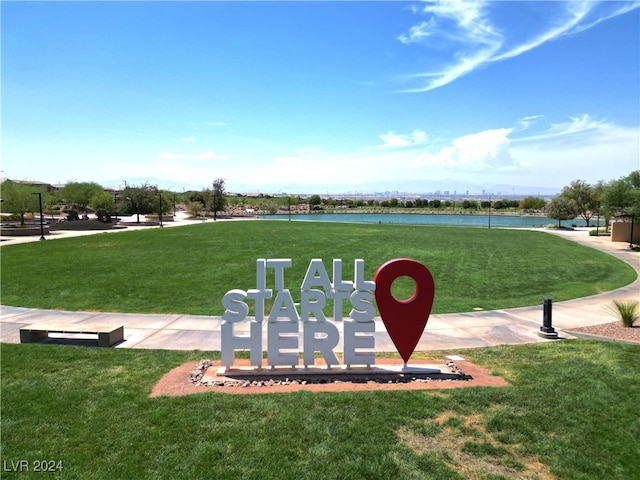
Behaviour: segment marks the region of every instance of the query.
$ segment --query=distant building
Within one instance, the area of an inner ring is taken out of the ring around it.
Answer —
[[[35,187],[44,188],[50,193],[56,192],[60,188],[45,182],[17,180],[5,179],[10,181],[16,184],[20,184],[27,185]]]

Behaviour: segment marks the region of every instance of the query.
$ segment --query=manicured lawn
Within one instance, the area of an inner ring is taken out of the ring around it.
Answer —
[[[63,473],[2,473],[5,478],[160,479],[306,479],[393,479],[532,478],[629,480],[640,472],[638,399],[640,395],[640,346],[580,340],[450,352],[461,354],[509,380],[510,387],[419,391],[386,391],[351,393],[300,393],[240,396],[211,392],[176,398],[147,398],[153,386],[164,373],[183,362],[215,357],[216,353],[86,348],[60,345],[4,344],[1,349],[1,384],[2,458],[4,469],[24,459],[33,470],[34,461],[49,460],[62,463]]]
[[[365,259],[367,279],[372,279],[376,269],[387,260],[403,257],[413,258],[428,266],[437,285],[433,313],[469,311],[476,307],[496,309],[539,304],[546,295],[558,301],[595,294],[628,284],[637,277],[632,268],[611,256],[543,232],[519,230],[401,225],[375,225],[271,221],[244,221],[211,223],[181,227],[112,233],[2,247],[2,304],[51,309],[219,315],[223,312],[221,300],[227,290],[255,288],[255,259],[260,258],[293,258],[293,266],[285,272],[286,286],[291,289],[295,300],[299,300],[299,288],[311,258],[322,258],[329,274],[333,257],[343,259],[346,280],[352,279],[354,258]],[[396,298],[408,298],[413,290],[413,282],[397,282]],[[273,272],[267,279],[273,287]]]

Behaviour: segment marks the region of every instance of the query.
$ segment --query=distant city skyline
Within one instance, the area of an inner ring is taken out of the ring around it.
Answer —
[[[440,191],[551,196],[575,179],[590,182],[615,180],[640,167],[640,1],[570,1],[515,2],[471,1],[361,2],[1,2],[2,38],[2,177],[49,182],[94,181],[104,186],[149,183],[174,191],[208,188],[215,178],[225,178],[227,191],[331,195],[395,191],[419,194]]]
[[[252,196],[263,195],[273,197],[282,197],[298,195],[304,198],[314,195],[318,195],[322,198],[351,199],[389,199],[394,198],[403,199],[420,198],[437,199],[487,199],[491,198],[495,201],[502,199],[520,199],[530,196],[545,198],[551,198],[560,192],[556,190],[544,188],[535,190],[518,189],[504,185],[504,189],[490,190],[483,189],[473,190],[427,190],[405,191],[395,190],[361,191],[348,190],[341,192],[318,191],[298,192],[274,191],[261,189],[239,190],[225,190],[228,195],[241,195]],[[182,193],[190,191],[200,191],[208,188],[211,189],[211,185],[207,186],[194,185],[177,188],[164,186],[162,182],[145,179],[133,179],[133,181],[125,180],[121,181],[103,182],[87,181],[98,184],[108,191],[120,192],[128,187],[139,187],[143,185],[155,186],[162,190],[177,193]],[[27,183],[31,182],[35,185],[49,185],[55,188],[63,188],[67,182],[51,182],[39,180],[24,180],[8,179]],[[77,182],[80,180],[73,179],[69,181]],[[1,177],[2,182],[7,178]]]

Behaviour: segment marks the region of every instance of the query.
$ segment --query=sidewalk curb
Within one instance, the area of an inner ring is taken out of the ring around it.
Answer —
[[[585,339],[603,341],[607,341],[617,343],[625,343],[635,345],[639,345],[640,347],[640,342],[626,339],[622,339],[610,337],[596,335],[579,332],[574,331],[570,330],[565,330],[566,333],[572,336]]]

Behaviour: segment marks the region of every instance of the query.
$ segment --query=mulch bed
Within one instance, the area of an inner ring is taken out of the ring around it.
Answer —
[[[290,393],[298,391],[327,392],[365,391],[376,390],[421,390],[463,388],[483,386],[488,387],[503,387],[509,385],[503,378],[492,374],[484,368],[467,361],[457,362],[452,368],[454,374],[434,374],[427,376],[419,375],[415,379],[399,376],[390,376],[379,377],[368,375],[362,378],[348,378],[341,374],[333,376],[323,375],[314,379],[309,377],[302,380],[294,375],[289,380],[278,377],[268,378],[268,370],[263,377],[255,378],[250,382],[227,381],[221,377],[221,385],[206,385],[197,380],[193,381],[194,373],[199,370],[203,370],[204,363],[191,361],[184,364],[168,372],[153,388],[150,397],[163,396],[180,396],[205,392],[218,392],[232,394]],[[400,359],[384,358],[379,361],[387,365],[400,365],[404,362]],[[208,361],[208,369],[220,367],[220,361]],[[248,361],[236,360],[237,366],[248,365]],[[425,363],[422,359],[419,363]]]

